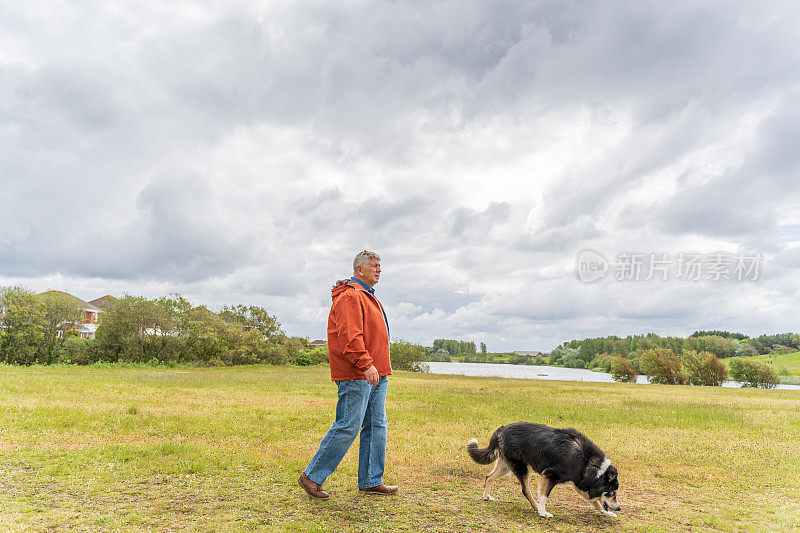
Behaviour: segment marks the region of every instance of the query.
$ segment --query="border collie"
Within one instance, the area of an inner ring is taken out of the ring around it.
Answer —
[[[599,447],[578,431],[572,428],[560,429],[528,422],[519,422],[499,427],[491,437],[487,448],[479,448],[477,439],[471,439],[467,445],[467,451],[472,459],[479,464],[489,464],[496,461],[495,468],[486,477],[483,500],[495,501],[489,492],[495,480],[512,473],[517,477],[521,484],[523,494],[540,516],[548,519],[553,516],[544,509],[552,488],[561,483],[572,483],[576,491],[588,502],[605,516],[617,517],[612,511],[620,511],[621,507],[617,500],[618,481],[617,470]],[[532,498],[529,483],[532,472],[538,475],[537,499]]]

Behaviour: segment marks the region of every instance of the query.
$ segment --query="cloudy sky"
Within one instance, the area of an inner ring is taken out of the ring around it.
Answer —
[[[571,338],[649,332],[686,335],[697,329],[729,329],[751,334],[800,330],[800,2],[693,2],[373,1],[164,1],[62,2],[0,2],[0,285],[22,284],[32,290],[61,289],[88,300],[107,293],[155,296],[176,292],[213,308],[238,302],[268,307],[292,335],[323,337],[333,281],[349,274],[353,255],[364,247],[381,253],[384,272],[376,291],[388,309],[393,336],[429,344],[438,336],[486,342],[490,351],[551,348]],[[577,257],[588,248],[606,260],[607,275],[589,284],[581,280]],[[701,256],[700,278],[681,276],[680,254]],[[759,263],[739,281],[731,257]],[[649,272],[651,252],[668,266],[667,279]],[[624,270],[625,254],[645,258],[640,274]],[[728,269],[729,281],[713,273],[714,262]]]

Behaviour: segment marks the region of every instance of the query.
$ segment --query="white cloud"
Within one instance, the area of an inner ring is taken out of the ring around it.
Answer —
[[[331,281],[349,274],[353,254],[366,246],[383,254],[384,275],[377,292],[389,309],[393,335],[427,343],[440,336],[486,341],[490,350],[547,349],[570,337],[647,332],[686,334],[696,328],[744,330],[749,333],[797,329],[791,318],[798,287],[796,233],[798,151],[798,12],[794,2],[640,3],[595,2],[536,5],[532,3],[242,2],[73,3],[66,5],[4,4],[0,17],[0,284],[23,283],[34,289],[60,288],[90,299],[108,292],[154,295],[177,291],[211,306],[242,302],[269,307],[292,334],[324,336]],[[763,279],[745,284],[578,282],[574,258],[587,245],[607,253],[736,250],[761,251],[765,257]]]

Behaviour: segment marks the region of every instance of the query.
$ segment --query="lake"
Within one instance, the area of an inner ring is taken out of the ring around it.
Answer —
[[[431,374],[451,374],[455,375],[525,379],[600,382],[613,383],[614,381],[610,373],[596,372],[590,370],[548,366],[520,365],[484,363],[433,362],[429,362]],[[781,384],[775,388],[785,390],[800,390],[800,385],[785,385]],[[733,388],[741,387],[741,382],[727,381],[721,386]],[[639,375],[636,383],[643,384],[649,384],[645,376]]]

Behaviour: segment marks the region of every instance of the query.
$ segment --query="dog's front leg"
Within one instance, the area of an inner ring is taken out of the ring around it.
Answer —
[[[604,515],[609,517],[616,518],[617,515],[611,511],[608,511],[604,508],[602,503],[598,500],[590,500],[590,503],[599,511]]]
[[[530,475],[526,473],[520,479],[523,494],[532,506],[542,518],[550,518],[554,516],[546,511],[544,506],[547,498],[541,496],[536,500],[532,497],[529,484]]]

